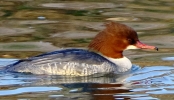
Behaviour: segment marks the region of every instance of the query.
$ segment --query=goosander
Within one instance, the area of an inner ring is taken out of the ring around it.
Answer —
[[[38,74],[60,75],[86,76],[98,73],[113,73],[118,74],[122,73],[127,72],[132,68],[132,64],[131,62],[127,57],[123,56],[123,51],[129,49],[154,49],[158,50],[158,48],[157,47],[144,44],[139,41],[137,33],[131,28],[123,24],[122,24],[115,22],[109,22],[106,26],[106,27],[103,31],[99,32],[91,42],[88,47],[88,50],[80,49],[68,49],[55,51],[46,53],[26,59],[20,60],[15,63],[9,65],[5,67],[5,71],[12,72],[20,72]]]

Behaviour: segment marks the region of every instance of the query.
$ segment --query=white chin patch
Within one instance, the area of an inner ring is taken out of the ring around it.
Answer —
[[[137,47],[133,45],[129,45],[125,50],[132,49],[140,49],[138,48]]]

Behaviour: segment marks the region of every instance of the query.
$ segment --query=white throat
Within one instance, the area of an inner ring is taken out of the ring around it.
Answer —
[[[129,45],[125,50],[134,49],[140,49],[138,48],[137,47],[133,45]]]
[[[104,57],[116,65],[116,68],[115,73],[121,73],[129,71],[131,69],[132,65],[131,61],[126,57],[125,56],[122,58],[116,59],[108,57]]]

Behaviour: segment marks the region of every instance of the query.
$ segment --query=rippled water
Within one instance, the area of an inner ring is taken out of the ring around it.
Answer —
[[[10,73],[0,72],[0,99],[5,100],[81,100],[115,100],[113,99],[121,100],[125,99],[126,100],[174,100],[174,42],[174,12],[173,8],[174,4],[174,0],[124,0],[124,2],[120,0],[68,0],[50,0],[52,1],[44,0],[0,0],[0,52],[0,67],[14,62],[18,59],[26,58],[32,56],[45,52],[56,50],[63,48],[86,48],[91,39],[101,30],[103,29],[103,24],[109,20],[111,20],[126,24],[134,28],[138,33],[140,40],[145,43],[159,47],[159,51],[133,50],[125,51],[124,54],[131,60],[133,64],[139,65],[142,68],[134,71],[130,74],[122,75],[118,75],[78,77],[55,76],[41,75],[36,75],[17,73]]]

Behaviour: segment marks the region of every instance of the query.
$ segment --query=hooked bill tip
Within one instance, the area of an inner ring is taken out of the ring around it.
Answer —
[[[155,49],[157,52],[159,50],[156,46]]]

